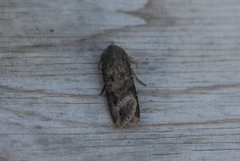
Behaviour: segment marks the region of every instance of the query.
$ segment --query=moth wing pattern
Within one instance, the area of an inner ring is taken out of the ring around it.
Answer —
[[[133,74],[131,68],[131,62],[129,57],[123,49],[115,45],[109,45],[103,52],[100,59],[100,63],[102,67],[102,71],[104,84],[104,89],[107,97],[108,105],[113,121],[117,127],[123,127],[131,125],[134,125],[138,123],[140,118],[140,114],[139,103],[136,90],[133,79]]]

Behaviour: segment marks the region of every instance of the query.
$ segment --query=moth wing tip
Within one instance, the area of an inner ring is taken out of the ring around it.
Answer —
[[[127,127],[135,126],[139,123],[140,119],[139,117],[135,116],[128,122],[122,121],[115,122],[115,126],[118,128],[122,128]]]
[[[125,127],[125,124],[120,123],[116,123],[115,125],[117,128],[121,128]]]
[[[136,116],[134,116],[130,122],[130,123],[134,125],[138,123],[140,120],[140,118]]]

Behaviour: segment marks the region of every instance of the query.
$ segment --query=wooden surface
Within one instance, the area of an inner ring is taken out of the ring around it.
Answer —
[[[58,0],[54,1],[44,0],[0,0],[0,161],[108,161],[145,161],[150,160],[173,161],[240,161],[240,156],[240,21],[240,0],[134,0]],[[134,57],[137,63],[135,71],[140,79],[148,85],[146,88],[135,82],[138,91],[141,110],[141,122],[137,128],[118,129],[113,126],[108,110],[105,97],[99,96],[102,86],[102,79],[101,72],[97,70],[97,64],[101,53],[112,41],[125,49],[130,56]]]

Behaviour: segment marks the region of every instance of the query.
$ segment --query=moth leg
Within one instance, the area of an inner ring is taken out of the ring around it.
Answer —
[[[134,60],[134,58],[130,56],[129,57],[128,55],[127,60],[130,66],[131,70],[132,73],[134,77],[138,82],[144,86],[148,86],[140,80],[136,75],[132,69],[133,67],[130,65],[136,66],[134,65],[138,63]]]
[[[133,70],[131,70],[134,77],[139,83],[146,87],[147,85],[139,79],[136,75]]]
[[[103,94],[105,90],[105,85],[104,85],[101,91],[100,96],[103,95]]]
[[[102,63],[102,59],[101,57],[98,64],[98,68],[100,71],[101,68],[100,67]]]

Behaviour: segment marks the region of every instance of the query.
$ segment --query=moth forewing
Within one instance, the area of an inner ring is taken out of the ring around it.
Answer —
[[[138,99],[136,90],[133,79],[133,74],[130,65],[131,65],[129,57],[123,49],[117,46],[112,44],[107,47],[103,52],[101,56],[99,64],[101,64],[102,68],[102,73],[103,77],[104,85],[103,89],[105,90],[109,108],[113,121],[117,127],[123,127],[131,125],[134,125],[138,123],[140,118],[140,112]]]

